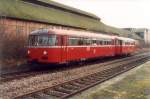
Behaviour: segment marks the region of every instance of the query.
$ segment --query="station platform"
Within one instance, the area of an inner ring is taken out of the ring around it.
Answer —
[[[94,87],[82,92],[82,93],[76,95],[69,99],[150,99],[150,61],[147,62],[127,72],[109,80],[105,82],[95,86]]]

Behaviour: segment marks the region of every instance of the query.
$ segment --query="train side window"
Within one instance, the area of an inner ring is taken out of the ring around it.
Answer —
[[[109,45],[109,41],[106,41],[106,45]]]
[[[132,45],[134,45],[134,42],[132,42]]]
[[[96,44],[97,42],[97,45],[101,45],[100,42],[100,40],[97,40]]]
[[[83,38],[79,38],[78,45],[84,45],[84,39]]]
[[[97,45],[99,45],[99,40],[96,40]]]
[[[106,41],[104,41],[104,45],[106,45]]]
[[[91,40],[88,38],[84,38],[83,41],[84,45],[91,45]]]
[[[86,41],[86,45],[91,45],[91,39],[87,39]]]
[[[103,41],[101,39],[100,41],[100,45],[103,45]]]
[[[56,46],[58,43],[58,39],[56,35],[51,35],[49,36],[48,45],[51,46]]]
[[[118,45],[118,40],[116,40],[116,45]]]
[[[109,41],[109,45],[112,45],[112,41]]]
[[[97,45],[97,40],[93,39],[92,41],[92,45]]]
[[[110,44],[111,45],[113,45],[113,41],[111,39]]]
[[[125,42],[123,42],[122,45],[125,45]]]
[[[78,38],[74,37],[70,37],[68,41],[69,41],[69,45],[74,46],[78,45]]]
[[[121,40],[117,40],[116,45],[122,45],[122,41]]]
[[[130,42],[128,42],[128,45],[130,45]]]
[[[104,41],[104,45],[107,45],[107,41]]]
[[[109,41],[107,41],[107,45],[109,45]]]
[[[86,45],[86,38],[83,38],[83,45]]]
[[[108,41],[108,45],[111,45],[111,41]]]

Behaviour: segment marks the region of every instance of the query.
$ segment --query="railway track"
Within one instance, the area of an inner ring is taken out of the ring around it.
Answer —
[[[37,63],[37,66],[33,66],[36,68],[30,69],[29,71],[13,72],[15,73],[1,74],[0,82],[1,81],[0,83],[2,83],[13,80],[18,79],[19,79],[31,76],[43,74],[57,72],[62,71],[68,69],[68,70],[70,69],[86,66],[91,64],[95,64],[103,62],[107,62],[118,59],[120,59],[123,57],[117,57],[113,59],[110,57],[105,59],[89,62],[87,62],[83,64],[70,64],[69,66],[66,64],[65,64],[62,66],[57,66],[60,68],[52,68],[48,67],[50,68],[46,67],[47,68],[43,67],[39,67]],[[37,70],[36,67],[40,68],[42,70]]]
[[[57,72],[62,71],[68,69],[69,71],[69,69],[78,68],[79,66],[80,65],[81,67],[86,66],[93,64],[98,64],[103,66],[111,64],[118,62],[124,61],[125,60],[129,58],[133,58],[137,55],[144,53],[146,52],[140,51],[140,52],[135,54],[134,56],[121,58],[119,57],[118,59],[118,57],[115,59],[111,59],[111,58],[108,60],[101,61],[89,62],[88,64],[88,62],[84,64],[80,64],[82,65],[79,64],[78,66],[76,65],[69,67],[68,65],[66,69],[66,67],[65,65],[63,69],[62,66],[60,69],[56,68],[52,70],[40,70],[42,71],[34,70],[22,72],[19,72],[7,74],[2,74],[0,80],[1,81],[0,84],[5,82],[17,79],[19,79],[32,76],[44,74],[49,73]],[[101,63],[102,62],[104,63]]]
[[[39,90],[35,90],[31,92],[26,93],[18,96],[14,96],[13,98],[20,99],[47,99],[51,97],[56,98],[64,99],[76,94],[91,87],[103,82],[118,75],[127,71],[149,60],[150,56],[148,55],[138,55],[140,56],[129,57],[119,61],[115,61],[112,63],[107,64],[109,68],[107,68],[101,71],[97,71],[90,73],[92,74],[85,75],[81,77],[71,80],[69,80],[65,82],[57,84],[53,86],[49,87]],[[104,64],[106,65],[105,62]]]

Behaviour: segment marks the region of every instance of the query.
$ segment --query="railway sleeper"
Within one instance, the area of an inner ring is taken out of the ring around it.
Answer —
[[[84,82],[88,82],[92,81],[86,78],[82,78],[82,79],[79,80]]]
[[[18,99],[37,99],[31,96],[25,96],[23,97],[15,98]]]
[[[42,92],[37,92],[39,93],[36,93],[32,95],[31,96],[38,99],[49,99],[50,95],[46,94]]]
[[[102,76],[104,77],[98,77],[97,80],[98,81],[105,79],[107,76]]]
[[[85,85],[83,86],[90,84],[87,82],[83,81],[79,79],[80,80],[76,80],[75,82],[80,84]]]
[[[81,80],[85,82],[88,84],[96,82],[96,79],[91,79],[93,80],[89,79],[86,78]]]
[[[91,79],[93,80],[93,83],[99,81],[99,80],[105,78],[103,77],[99,77]]]
[[[85,86],[76,82],[72,82],[68,84],[71,84],[69,85],[75,86],[79,88]]]
[[[59,86],[53,89],[53,90],[65,93],[69,94],[73,91],[75,90],[64,89],[66,88],[60,87]]]
[[[83,86],[84,85],[80,85],[76,83],[72,83],[71,81],[71,83],[69,82],[68,84],[74,87],[79,89],[79,88]]]
[[[101,79],[105,77],[101,77],[101,75],[93,75],[87,78],[95,80],[96,79]]]
[[[63,88],[74,89],[72,90],[77,90],[81,87],[78,87],[68,84],[64,85],[62,85]]]
[[[105,75],[109,73],[111,73],[111,69],[107,69],[109,70],[102,71],[99,73],[97,74],[100,75]]]
[[[112,75],[114,73],[106,73],[108,74],[100,75],[100,79],[102,79]]]
[[[44,92],[45,94],[50,95],[57,97],[60,97],[66,95],[68,94],[63,92],[52,90],[48,90]]]
[[[97,81],[99,79],[97,78],[87,78],[89,77],[85,78],[85,80],[88,82],[92,82],[90,83]]]

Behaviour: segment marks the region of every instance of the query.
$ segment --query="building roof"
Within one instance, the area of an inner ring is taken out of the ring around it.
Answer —
[[[91,13],[84,11],[83,11],[79,9],[68,6],[55,2],[51,0],[22,0],[24,1],[32,3],[43,6],[53,8],[60,10],[63,10],[65,12],[70,12],[71,13],[80,15],[86,17],[92,18],[98,20],[99,20],[101,19],[97,16]]]
[[[148,31],[150,29],[144,28],[123,28],[123,29],[134,32],[143,32],[143,33]]]
[[[3,16],[7,17],[20,19],[25,20],[41,22],[50,24],[54,24],[79,28],[92,31],[99,32],[109,33],[116,34],[127,37],[130,32],[125,30],[119,29],[114,27],[108,26],[103,23],[99,20],[93,18],[87,17],[88,16],[94,17],[97,18],[97,16],[88,13],[83,11],[72,8],[53,2],[49,0],[37,0],[40,1],[44,1],[45,3],[48,2],[48,4],[54,5],[65,9],[70,9],[74,12],[78,12],[77,13],[73,13],[68,11],[65,11],[61,9],[58,9],[54,7],[47,7],[37,4],[29,2],[28,2],[25,0],[0,0],[0,15]],[[131,35],[135,35],[133,34],[131,33]],[[136,36],[135,38],[137,39]],[[30,0],[32,1],[34,0]],[[86,14],[87,16],[85,16]],[[81,15],[82,14],[84,15]]]
[[[26,2],[24,2],[20,0],[0,0],[0,14],[4,16],[9,17],[23,19],[36,21],[41,22],[58,24],[68,26],[77,27],[89,30],[94,30],[99,31],[100,29],[103,25],[101,22],[94,19],[82,16],[68,12],[64,12],[64,11],[52,8],[44,7],[34,4]]]
[[[129,31],[132,33],[136,34],[140,39],[144,40],[144,34],[144,33],[149,31],[149,29],[145,28],[122,28]],[[143,36],[139,35],[140,34],[138,33],[143,34]]]

